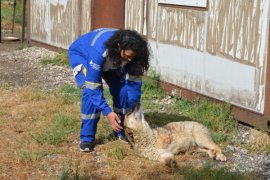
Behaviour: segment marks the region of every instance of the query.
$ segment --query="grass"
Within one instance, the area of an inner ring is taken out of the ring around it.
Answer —
[[[75,87],[71,85],[66,85],[66,86],[60,89],[57,93],[61,94],[63,101],[66,104],[70,104],[78,102],[81,100],[81,95],[82,89],[81,89],[77,87]]]
[[[6,29],[12,29],[13,15],[14,6],[13,5],[14,1],[7,0],[3,0],[2,3],[2,10],[1,8],[2,18],[3,28]],[[23,0],[17,0],[16,4],[15,19],[15,24],[20,25],[22,24],[23,5]],[[27,13],[27,10],[26,11]]]
[[[192,167],[188,167],[180,168],[182,169],[178,172],[178,176],[180,175],[184,176],[186,180],[206,180],[204,179],[211,180],[246,180],[246,176],[245,178],[241,173],[237,172],[229,172],[228,169],[224,168],[214,169],[209,165],[205,165],[204,167],[199,169],[195,169]]]
[[[80,173],[80,165],[78,161],[75,164],[75,168],[71,161],[70,160],[68,164],[64,164],[60,172],[59,179],[62,180],[87,180],[92,179],[91,172],[86,167],[84,168],[82,173]]]
[[[56,115],[55,119],[52,124],[49,124],[45,126],[47,127],[44,132],[39,133],[34,137],[37,142],[41,144],[45,144],[56,145],[66,141],[68,137],[69,134],[76,132],[77,129],[79,129],[79,125],[78,120],[67,116],[60,113]]]
[[[17,49],[20,50],[22,50],[28,47],[28,45],[21,43],[20,44]]]
[[[109,148],[106,149],[106,153],[108,157],[111,157],[115,159],[122,160],[127,156],[125,152],[125,151],[124,147],[120,145],[120,146]]]
[[[266,132],[255,130],[251,130],[250,133],[249,133],[252,138],[250,138],[250,140],[251,142],[245,146],[250,152],[265,152],[269,154],[270,154],[270,140],[269,136]]]
[[[31,175],[25,177],[20,171],[39,174],[40,173],[49,174],[51,178],[66,179],[90,179],[98,174],[98,178],[118,179],[123,176],[123,179],[132,177],[139,179],[156,177],[156,179],[244,179],[240,173],[231,172],[227,169],[223,168],[216,169],[212,166],[208,166],[200,168],[188,167],[181,167],[175,170],[172,170],[157,163],[140,157],[131,150],[128,145],[124,145],[112,139],[110,135],[112,131],[104,117],[101,117],[98,127],[96,138],[99,143],[96,152],[99,155],[91,154],[86,154],[78,152],[77,144],[72,143],[79,141],[80,121],[80,111],[81,89],[68,85],[53,92],[41,91],[33,86],[27,89],[20,89],[11,91],[4,86],[0,89],[1,99],[0,110],[0,137],[2,137],[0,146],[1,150],[0,156],[1,160],[0,167],[0,171],[6,173],[11,177],[19,176],[19,179],[28,179]],[[158,79],[144,78],[142,102],[144,108],[146,108],[145,117],[151,125],[160,126],[173,121],[179,121],[194,120],[205,124],[210,130],[215,141],[223,143],[231,142],[228,137],[234,136],[237,125],[236,121],[232,118],[230,110],[230,105],[221,105],[208,101],[199,99],[192,101],[187,101],[174,97],[168,98],[159,85]],[[95,157],[101,157],[102,167],[94,168],[98,166]],[[104,93],[107,99],[111,98],[106,87]],[[45,179],[47,178],[36,175],[35,179]],[[167,99],[171,102],[169,103],[160,103]],[[11,168],[16,166],[16,171]],[[11,152],[11,148],[16,153]],[[9,172],[4,170],[9,168]],[[5,156],[1,156],[3,152]]]
[[[67,50],[60,50],[57,54],[57,55],[53,57],[47,56],[40,59],[40,64],[44,65],[45,66],[51,64],[51,65],[66,66],[64,65],[69,66],[69,62]]]
[[[26,163],[31,163],[36,162],[41,160],[41,159],[51,153],[47,152],[49,151],[41,150],[28,150],[30,149],[26,150],[19,149],[15,151],[15,155],[19,157],[20,161],[22,161]]]

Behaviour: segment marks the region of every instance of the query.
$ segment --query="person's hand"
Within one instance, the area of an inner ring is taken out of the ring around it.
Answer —
[[[112,112],[107,115],[108,122],[109,120],[110,125],[114,131],[118,132],[123,129],[120,124],[121,122],[121,121],[117,114],[113,112]]]

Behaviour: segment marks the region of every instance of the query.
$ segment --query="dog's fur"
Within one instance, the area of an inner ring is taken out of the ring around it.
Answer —
[[[226,157],[222,152],[219,146],[214,143],[210,137],[209,133],[206,127],[199,123],[190,121],[179,122],[175,122],[169,123],[165,126],[152,129],[145,120],[140,103],[136,103],[133,108],[132,112],[126,115],[124,123],[126,135],[128,139],[132,144],[137,151],[143,156],[149,159],[159,161],[167,165],[172,166],[175,164],[174,157],[177,154],[181,152],[185,152],[189,150],[197,150],[202,151],[208,153],[209,157],[218,160],[222,161],[226,161]]]

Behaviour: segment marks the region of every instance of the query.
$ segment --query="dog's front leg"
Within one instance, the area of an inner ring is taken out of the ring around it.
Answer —
[[[172,168],[176,168],[177,166],[177,164],[174,158],[174,154],[170,153],[172,152],[168,152],[165,150],[160,150],[159,157],[158,161],[159,161],[164,164]]]

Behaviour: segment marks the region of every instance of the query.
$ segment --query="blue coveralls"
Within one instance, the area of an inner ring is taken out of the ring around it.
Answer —
[[[130,110],[134,102],[140,102],[142,81],[140,76],[131,76],[127,73],[127,69],[130,68],[128,64],[119,70],[120,69],[111,69],[104,71],[103,67],[105,63],[106,47],[104,44],[118,29],[101,28],[90,32],[80,37],[70,45],[68,52],[70,62],[77,85],[83,89],[82,93],[81,116],[82,123],[80,135],[81,142],[94,142],[97,128],[97,124],[100,118],[100,112],[106,117],[112,111],[105,99],[103,93],[102,78],[105,80],[109,87],[113,100],[113,111],[121,115],[121,124],[123,127],[124,115],[125,113]],[[119,136],[123,136],[125,132],[121,131],[116,134]]]

